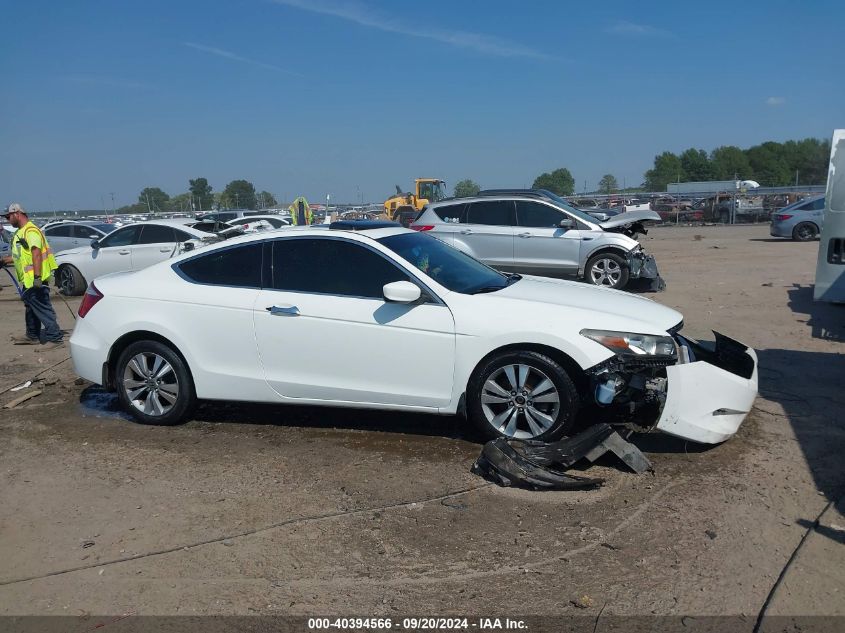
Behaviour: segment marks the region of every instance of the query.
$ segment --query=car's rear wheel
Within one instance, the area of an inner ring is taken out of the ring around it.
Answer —
[[[815,224],[808,222],[802,222],[795,226],[792,232],[793,241],[810,241],[816,238],[818,234],[818,230]]]
[[[69,296],[76,296],[81,295],[85,292],[87,285],[85,278],[77,268],[69,264],[63,264],[58,268],[57,275],[57,285],[60,293]]]
[[[158,425],[174,425],[184,420],[194,408],[196,399],[193,382],[185,362],[174,350],[161,342],[148,340],[133,343],[122,352],[115,367],[115,381],[119,399],[123,408],[140,423]]]
[[[579,405],[579,398],[573,382],[563,367],[548,356],[532,351],[504,352],[493,357],[474,373],[467,390],[467,417],[484,440],[502,437],[517,439],[529,439],[552,440],[561,436],[574,424]]]
[[[594,256],[588,260],[585,270],[586,279],[592,284],[616,289],[621,289],[626,286],[629,278],[629,271],[626,259],[620,255],[613,253],[601,253]]]

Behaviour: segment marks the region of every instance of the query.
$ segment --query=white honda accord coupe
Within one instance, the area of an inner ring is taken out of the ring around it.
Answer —
[[[309,404],[465,415],[483,436],[550,440],[568,433],[575,425],[599,421],[661,431],[701,443],[717,443],[732,437],[751,408],[757,392],[757,359],[753,350],[718,333],[713,344],[696,342],[681,335],[682,314],[646,298],[575,282],[499,273],[433,237],[388,223],[353,221],[249,235],[192,252],[139,271],[104,276],[88,287],[70,343],[75,370],[81,377],[117,391],[122,406],[143,424],[174,424],[188,417],[198,400]]]

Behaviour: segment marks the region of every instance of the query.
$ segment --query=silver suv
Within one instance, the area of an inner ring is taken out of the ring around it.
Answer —
[[[445,200],[428,205],[409,228],[426,231],[464,252],[489,265],[505,271],[544,275],[574,275],[596,285],[619,289],[624,288],[630,279],[647,278],[652,280],[651,289],[660,291],[665,287],[652,256],[646,254],[635,238],[638,233],[646,234],[643,223],[661,220],[655,211],[638,211],[620,214],[603,222],[572,206],[554,194],[544,190],[489,190],[474,197]]]

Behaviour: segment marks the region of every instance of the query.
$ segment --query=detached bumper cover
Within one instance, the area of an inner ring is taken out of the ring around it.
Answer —
[[[630,253],[628,258],[629,274],[630,278],[635,279],[647,279],[652,281],[648,289],[655,292],[664,290],[666,286],[665,282],[659,274],[656,261],[652,255],[647,254],[640,249]]]
[[[758,384],[757,356],[754,350],[716,332],[715,348],[710,349],[677,336],[680,345],[685,348],[690,357],[690,362],[666,367],[667,381],[665,405],[655,428],[668,434],[701,443],[710,444],[720,443],[732,437],[750,411],[757,396]]]

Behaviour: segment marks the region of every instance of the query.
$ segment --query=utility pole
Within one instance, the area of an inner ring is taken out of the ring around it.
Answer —
[[[112,215],[116,214],[115,213],[115,205],[114,192],[110,192],[111,199],[112,203]],[[107,219],[109,219],[108,216]]]
[[[798,183],[799,171],[800,170],[796,169],[795,181],[795,185],[796,189],[798,187]]]

